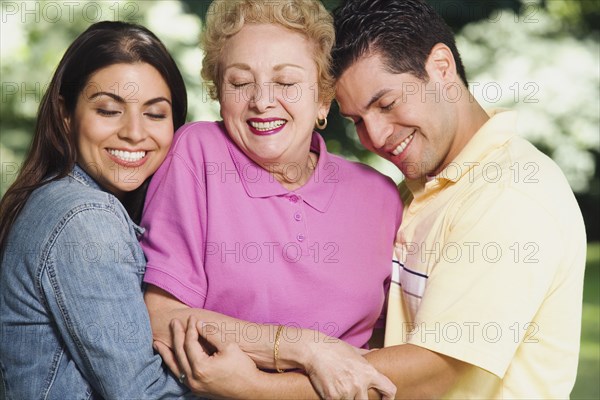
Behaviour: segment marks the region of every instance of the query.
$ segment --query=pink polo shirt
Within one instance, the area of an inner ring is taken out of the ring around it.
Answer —
[[[392,181],[369,167],[328,153],[324,141],[317,133],[313,133],[311,149],[320,156],[312,178],[299,189],[289,191],[243,153],[229,138],[221,122],[196,122],[184,126],[177,133],[168,157],[153,177],[147,194],[142,223],[146,230],[141,243],[148,260],[144,281],[166,290],[188,306],[207,309],[252,322],[282,324],[317,330],[357,346],[365,346],[382,311],[390,277],[394,238],[400,223],[402,209],[397,189]],[[290,178],[296,175],[296,165],[288,165],[286,172]]]

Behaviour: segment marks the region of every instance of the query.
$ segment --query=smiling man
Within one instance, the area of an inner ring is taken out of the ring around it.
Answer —
[[[368,2],[349,0],[335,13],[337,43],[333,52],[337,88],[336,96],[342,114],[353,121],[363,146],[395,164],[406,177],[399,190],[406,207],[396,243],[397,262],[390,291],[385,348],[366,355],[369,360],[398,386],[398,397],[499,398],[568,398],[575,381],[578,358],[586,239],[582,216],[568,183],[557,165],[525,140],[517,136],[515,112],[485,111],[469,93],[467,79],[451,30],[429,5],[419,0],[376,0]]]

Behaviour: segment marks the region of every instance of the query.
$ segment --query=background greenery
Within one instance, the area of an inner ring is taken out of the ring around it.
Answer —
[[[505,0],[485,1],[463,0],[429,0],[457,32],[457,42],[465,64],[473,96],[486,107],[508,107],[520,110],[522,134],[557,162],[565,172],[583,212],[589,240],[597,243],[600,239],[599,205],[600,201],[600,94],[600,0]],[[30,142],[39,101],[53,70],[69,43],[90,24],[103,20],[125,20],[145,24],[163,40],[178,62],[187,84],[190,104],[189,120],[218,119],[218,106],[209,100],[199,76],[202,54],[197,45],[200,29],[210,1],[178,0],[152,1],[66,1],[1,1],[0,50],[0,196],[4,193],[14,178]],[[600,244],[590,243],[585,285],[583,329],[579,376],[572,398],[600,398],[600,325]],[[398,181],[403,179],[396,168],[364,150],[358,142],[353,128],[340,118],[334,105],[329,117],[329,126],[324,133],[329,150],[368,163]],[[340,0],[322,0],[332,10]]]

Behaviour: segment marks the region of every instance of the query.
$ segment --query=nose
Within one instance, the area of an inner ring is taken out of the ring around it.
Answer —
[[[142,119],[142,115],[138,115],[137,113],[128,113],[124,119],[124,123],[120,128],[118,134],[119,138],[126,141],[130,143],[137,143],[143,141],[147,135],[143,123]]]
[[[274,85],[267,83],[261,84],[257,83],[253,85],[251,97],[250,102],[250,106],[260,113],[264,113],[270,108],[275,107],[276,98],[274,89]]]
[[[372,144],[375,149],[380,149],[384,147],[386,143],[388,138],[393,134],[393,126],[386,121],[382,116],[376,115],[372,115],[372,116],[364,118],[364,123],[367,134]]]

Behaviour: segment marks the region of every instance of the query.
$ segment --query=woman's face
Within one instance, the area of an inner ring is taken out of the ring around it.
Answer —
[[[227,41],[220,62],[222,77],[220,88],[221,114],[230,137],[246,155],[264,168],[279,167],[292,163],[306,164],[309,153],[311,136],[316,118],[325,118],[329,107],[319,100],[317,67],[314,58],[312,44],[301,34],[275,24],[246,24],[239,32]]]
[[[171,144],[174,131],[172,116],[171,95],[169,88],[159,72],[153,67],[145,63],[115,64],[99,70],[92,75],[79,95],[74,113],[65,120],[76,140],[79,165],[102,186],[118,197],[137,188],[156,171],[164,159]]]

